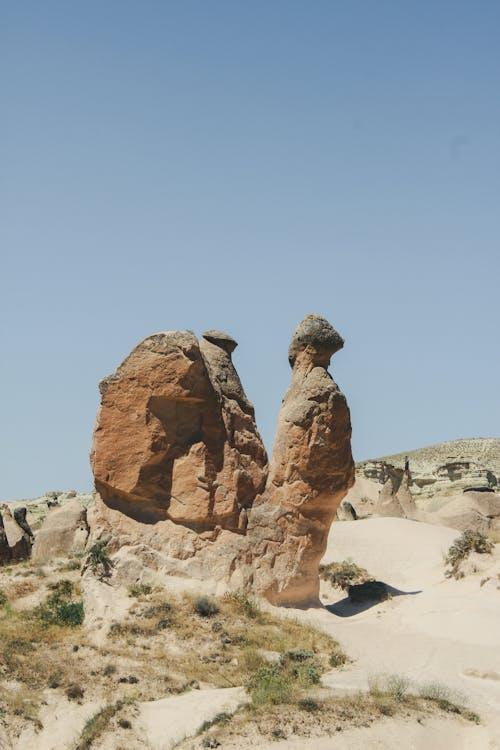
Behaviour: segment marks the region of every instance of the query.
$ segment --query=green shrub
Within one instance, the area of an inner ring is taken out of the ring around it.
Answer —
[[[73,600],[73,585],[71,581],[67,580],[62,580],[48,586],[53,591],[47,598],[45,602],[35,609],[34,613],[36,617],[46,624],[71,627],[76,627],[82,624],[84,619],[83,601],[79,600]]]
[[[1,588],[0,590],[0,607],[4,606],[7,602],[8,601],[7,597],[5,593]]]
[[[211,617],[219,612],[219,607],[217,603],[212,599],[205,596],[201,596],[196,599],[194,603],[194,610],[199,616],[204,617]]]
[[[468,557],[471,552],[483,554],[490,554],[494,547],[494,542],[478,531],[467,529],[461,535],[450,547],[444,562],[451,567],[446,573],[448,577],[452,576],[457,577],[459,573],[459,569],[460,563]]]
[[[109,540],[98,540],[90,549],[84,562],[84,568],[90,568],[95,575],[101,580],[111,576],[112,570],[114,563],[108,555],[107,552],[107,548],[109,544]]]
[[[289,702],[292,696],[294,688],[292,679],[281,666],[275,665],[263,667],[253,674],[248,683],[247,688],[251,696],[253,703],[257,705],[270,704],[279,704]]]
[[[331,651],[329,658],[329,665],[334,668],[337,668],[342,666],[347,662],[347,658],[345,654],[341,651]]]
[[[370,575],[367,570],[358,566],[351,560],[348,559],[341,562],[336,562],[326,565],[321,565],[319,569],[320,576],[322,579],[330,582],[332,586],[347,590],[350,585],[362,583],[374,579]]]
[[[311,713],[320,710],[320,704],[312,698],[303,698],[298,701],[298,707],[306,711]]]

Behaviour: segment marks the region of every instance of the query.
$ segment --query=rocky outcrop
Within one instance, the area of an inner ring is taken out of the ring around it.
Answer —
[[[413,496],[417,501],[440,497],[452,497],[472,488],[478,488],[495,492],[500,488],[500,439],[492,438],[477,438],[451,441],[411,451],[362,462],[356,465],[356,475],[381,484],[390,476],[400,480],[403,473],[406,458],[409,462],[410,480],[410,488]]]
[[[8,564],[11,558],[10,549],[7,537],[4,526],[2,514],[0,511],[0,565]]]
[[[359,519],[374,516],[386,516],[403,517],[451,527],[460,530],[468,528],[484,532],[500,528],[500,497],[497,478],[500,474],[500,440],[490,438],[454,441],[402,454],[360,463],[356,467],[356,480],[346,499],[354,508]],[[404,468],[408,461],[408,469]]]
[[[61,506],[50,510],[36,536],[32,551],[32,559],[36,562],[41,562],[59,556],[84,552],[89,533],[87,521],[87,510],[78,500],[73,499]]]
[[[252,408],[245,395],[231,361],[231,352],[236,344],[229,336],[215,332],[207,332],[202,351],[194,333],[185,331],[160,333],[147,338],[138,345],[113,374],[100,383],[101,404],[94,433],[91,461],[97,490],[107,505],[141,521],[150,523],[168,519],[199,531],[214,529],[218,526],[238,530],[242,513],[264,487],[267,470],[267,456],[256,427]]]
[[[331,356],[343,346],[343,340],[324,318],[309,315],[295,330],[289,351],[293,380],[282,404],[270,468],[252,410],[230,356],[237,343],[226,333],[208,330],[199,344],[191,332],[167,332],[148,337],[135,348],[114,374],[101,381],[101,405],[96,422],[91,459],[96,485],[100,497],[90,523],[95,533],[112,533],[116,547],[128,546],[152,565],[178,575],[215,579],[231,587],[247,587],[277,603],[300,603],[316,601],[319,589],[318,567],[325,548],[329,528],[340,503],[355,477],[350,445],[351,427],[347,402],[327,371]]]
[[[24,520],[23,526],[19,525],[9,506],[4,504],[0,511],[2,519],[0,523],[0,562],[14,562],[28,558],[30,555],[33,538],[30,529],[26,522],[26,509],[17,509],[14,514],[22,521]]]

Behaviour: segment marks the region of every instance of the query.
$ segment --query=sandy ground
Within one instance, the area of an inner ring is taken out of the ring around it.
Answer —
[[[498,545],[494,555],[482,555],[467,577],[459,581],[445,578],[444,556],[458,534],[455,530],[394,518],[378,518],[365,521],[337,523],[332,529],[324,562],[339,561],[350,558],[393,588],[393,598],[385,602],[364,607],[351,605],[342,593],[326,585],[323,594],[325,610],[274,610],[278,614],[310,622],[338,639],[353,661],[340,671],[334,670],[323,677],[323,684],[340,693],[367,690],[370,676],[385,673],[400,674],[411,678],[415,685],[436,681],[454,690],[458,698],[481,716],[480,726],[451,718],[431,717],[419,722],[399,717],[387,718],[367,728],[350,729],[324,739],[302,738],[268,742],[255,735],[234,740],[227,744],[228,749],[258,747],[262,750],[364,750],[368,748],[391,750],[406,748],[416,750],[498,750],[500,746],[500,596],[499,590],[500,552]],[[225,691],[196,691],[185,696],[143,704],[140,713],[143,730],[150,747],[167,750],[184,735],[194,739],[181,742],[181,748],[202,748],[200,738],[194,738],[196,728],[218,710]]]
[[[200,690],[192,691],[186,694],[157,701],[146,702],[139,705],[139,733],[147,742],[150,748],[171,748],[187,737],[194,736],[203,722],[212,720],[217,713],[224,712],[233,713],[239,706],[248,701],[244,688],[228,688],[226,689]]]
[[[387,673],[409,676],[416,685],[435,681],[452,689],[482,718],[479,726],[455,718],[429,717],[419,722],[396,716],[379,721],[367,728],[348,729],[325,739],[302,738],[270,742],[254,735],[227,746],[228,750],[250,748],[285,750],[364,750],[368,748],[431,750],[500,750],[500,544],[492,555],[473,556],[468,567],[468,575],[460,580],[445,578],[444,555],[459,533],[452,529],[395,518],[379,518],[333,524],[324,563],[350,559],[393,588],[393,598],[380,604],[352,605],[342,592],[325,584],[322,593],[324,609],[288,610],[269,608],[279,615],[309,622],[338,639],[352,662],[323,676],[323,684],[339,694],[367,690],[370,676]],[[95,746],[96,750],[170,749],[175,746],[197,750],[202,747],[200,737],[194,736],[201,725],[221,711],[233,711],[247,699],[242,688],[194,690],[182,695],[142,703],[130,710],[134,731],[107,732]],[[71,750],[86,721],[101,707],[96,703],[74,704],[48,693],[41,715],[44,730],[26,729],[15,749]],[[84,580],[87,611],[92,611],[97,642],[101,645],[111,621],[123,617],[131,604],[125,588]],[[0,725],[0,749],[6,746]]]
[[[453,747],[500,748],[500,601],[500,550],[497,544],[494,555],[483,555],[479,565],[483,568],[461,580],[445,579],[443,556],[459,532],[450,529],[394,518],[377,518],[364,521],[338,523],[333,526],[324,562],[340,561],[349,557],[380,580],[397,589],[391,600],[365,607],[351,605],[343,595],[326,589],[323,598],[326,610],[288,611],[287,615],[307,620],[337,638],[354,662],[344,669],[327,674],[322,681],[327,685],[340,690],[366,690],[370,675],[384,673],[402,674],[419,683],[437,681],[457,691],[481,718],[484,726],[464,731],[463,746],[451,743]],[[342,747],[347,750],[361,747],[354,732],[352,745],[344,733]],[[301,746],[306,750],[324,746],[304,741]],[[420,747],[418,737],[406,747]],[[388,743],[379,747],[397,747]],[[285,743],[280,747],[296,747]]]
[[[303,738],[259,745],[259,750],[446,750],[486,750],[490,747],[487,730],[479,727],[465,727],[454,722],[437,718],[428,720],[422,724],[396,719],[385,719],[368,728],[346,730],[332,737],[308,740]]]

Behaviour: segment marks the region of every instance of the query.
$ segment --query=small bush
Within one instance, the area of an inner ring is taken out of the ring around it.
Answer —
[[[98,540],[90,549],[84,562],[84,569],[88,568],[101,580],[110,577],[111,575],[114,564],[113,562],[107,553],[107,548],[109,544],[109,540]]]
[[[131,729],[131,722],[128,720],[123,718],[119,718],[118,723],[119,727],[123,729]]]
[[[128,591],[130,596],[138,598],[142,596],[146,596],[152,593],[152,586],[148,584],[134,584],[129,587]]]
[[[233,606],[237,612],[245,616],[250,619],[257,619],[261,614],[261,610],[257,601],[250,598],[245,592],[238,591],[234,592],[229,592],[224,595],[224,600]]]
[[[73,584],[68,580],[62,580],[48,586],[52,591],[44,603],[35,609],[34,613],[36,617],[46,624],[70,627],[76,627],[82,624],[84,619],[83,601],[79,600],[73,600]]]
[[[341,651],[331,651],[329,658],[329,665],[334,668],[342,667],[347,661],[347,656]]]
[[[0,607],[4,606],[7,602],[7,597],[5,593],[1,588],[0,591]]]
[[[330,582],[332,586],[347,590],[350,585],[362,583],[374,579],[370,575],[367,570],[358,566],[351,560],[348,559],[341,562],[337,562],[326,565],[321,565],[319,569],[320,576],[322,579]]]
[[[84,695],[84,691],[77,683],[73,683],[68,686],[65,692],[69,700],[79,701],[83,699]]]
[[[257,705],[270,704],[278,704],[290,702],[293,692],[293,685],[291,677],[278,664],[261,668],[251,677],[247,685],[248,690],[252,698],[253,703]]]
[[[468,557],[471,552],[483,554],[490,554],[494,547],[494,542],[478,531],[467,529],[461,535],[449,548],[445,561],[446,565],[450,566],[450,570],[445,572],[448,577],[452,576],[458,577],[460,563]]]
[[[301,709],[310,713],[318,711],[321,707],[319,703],[313,699],[309,698],[299,699],[297,706]]]
[[[204,617],[211,617],[219,612],[219,607],[217,603],[213,600],[206,596],[202,596],[197,598],[194,603],[194,610],[199,616]]]
[[[372,695],[379,698],[387,696],[397,702],[401,702],[411,686],[411,681],[404,676],[393,674],[387,675],[377,675],[369,678],[369,690]]]

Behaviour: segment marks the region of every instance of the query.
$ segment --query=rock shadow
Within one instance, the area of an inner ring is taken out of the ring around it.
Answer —
[[[325,609],[332,614],[342,618],[354,616],[374,607],[379,605],[388,599],[373,599],[360,602],[352,602],[348,596],[343,599],[330,605],[325,605]],[[423,592],[422,590],[412,591],[403,591],[389,585],[385,584],[389,598],[394,598],[400,596],[412,596]]]

